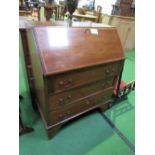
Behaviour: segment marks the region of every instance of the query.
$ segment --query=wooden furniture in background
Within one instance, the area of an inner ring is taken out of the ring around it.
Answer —
[[[131,16],[132,14],[131,15],[132,11],[131,10],[132,0],[121,0],[120,3],[120,15],[123,16]]]
[[[85,15],[74,12],[73,15],[73,17],[77,18],[79,21],[89,21],[96,22],[98,19],[98,17],[93,15],[83,14]]]
[[[97,9],[95,12],[95,16],[97,16],[96,23],[99,23],[101,19],[102,11],[102,7],[99,5],[98,4]]]
[[[32,9],[28,8],[25,4],[25,1],[23,0],[19,0],[19,16],[30,16],[32,13]]]
[[[130,17],[118,16],[110,16],[109,22],[108,24],[116,27],[118,31],[121,41],[123,47],[126,51],[130,50],[134,50],[135,48],[135,21],[134,17]]]
[[[56,5],[52,4],[48,4],[44,6],[44,13],[46,20],[46,21],[50,21],[50,18],[55,14],[56,10]]]
[[[38,8],[33,8],[32,15],[33,16],[37,17],[38,21],[40,21],[40,14],[41,6],[36,7]]]
[[[111,15],[119,15],[120,13],[120,9],[118,4],[112,4],[112,8]]]
[[[99,23],[101,22],[102,12],[102,7],[98,5],[96,10],[94,11],[86,11],[86,10],[82,8],[78,8],[73,14],[73,16],[77,18],[78,19],[80,20],[78,21],[90,21],[94,22]]]
[[[37,1],[35,2],[31,1],[29,2],[28,3],[29,7],[32,8],[32,16],[36,16],[38,19],[39,22],[40,20],[40,14],[41,6],[42,8],[45,4],[45,2],[44,1],[40,2],[41,1]]]
[[[32,65],[35,81],[34,79],[35,84],[36,100],[49,137],[50,139],[60,129],[63,124],[87,112],[98,108],[104,111],[108,108],[109,104],[112,100],[112,95],[115,81],[119,75],[123,67],[124,61],[124,53],[117,32],[115,28],[102,28],[98,29],[84,28],[45,27],[38,27],[33,29],[29,29],[27,34],[28,36],[28,43],[30,51]]]
[[[86,11],[82,8],[78,8],[73,14],[73,17],[77,18],[79,21],[90,21],[94,22],[99,23],[101,22],[102,12],[102,7],[98,5],[97,8],[97,10],[93,11]]]
[[[37,1],[39,2],[28,1],[24,3],[26,4],[22,6],[23,7],[19,6],[19,16],[28,16],[37,17],[38,21],[40,21],[40,11],[41,7],[45,5],[45,3],[43,2]]]
[[[19,16],[31,16],[32,14],[32,10],[19,10]]]
[[[19,5],[22,6],[24,5],[24,1],[23,3],[24,0],[19,0]]]
[[[113,7],[112,11],[112,15],[127,16],[135,16],[135,10],[134,12],[135,7],[134,4],[134,0],[117,0],[116,4],[113,4],[112,7]]]
[[[64,17],[67,10],[66,11],[66,6],[64,5],[58,4],[60,5],[56,5],[56,12],[55,17],[56,15],[56,20],[64,20]]]
[[[64,16],[66,11],[66,6],[64,5],[59,4],[59,5],[52,4],[48,4],[44,6],[44,12],[46,20],[47,21],[49,21],[52,16],[53,16],[55,20],[64,20]]]

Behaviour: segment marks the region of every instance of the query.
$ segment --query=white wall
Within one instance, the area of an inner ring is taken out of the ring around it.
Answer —
[[[101,5],[102,7],[102,13],[105,13],[110,15],[112,10],[112,4],[115,4],[116,0],[95,0],[95,10],[97,7],[97,5]]]

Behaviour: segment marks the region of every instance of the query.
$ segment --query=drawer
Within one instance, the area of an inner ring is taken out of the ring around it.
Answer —
[[[107,88],[112,87],[114,78],[108,78],[108,79],[96,82],[81,87],[76,89],[69,90],[65,92],[57,94],[50,96],[49,97],[49,102],[48,107],[49,111],[54,110],[57,108],[62,108],[62,107],[77,101],[77,100],[87,97],[87,96],[92,94],[98,92],[102,91]]]
[[[122,66],[122,62],[117,62],[113,63],[112,63],[96,67],[89,68],[80,70],[81,71],[75,71],[62,74],[56,75],[54,77],[48,78],[48,93],[58,93],[66,90],[69,89],[80,86],[86,84],[96,81],[100,80],[105,79],[108,77],[114,76],[119,74],[121,70]]]
[[[67,119],[71,119],[72,117],[76,115],[80,115],[80,113],[83,113],[85,111],[89,111],[88,109],[105,102],[111,99],[113,90],[113,88],[109,88],[111,89],[106,90],[84,99],[67,106],[59,110],[54,111],[49,113],[48,121],[48,125],[52,125],[65,120]]]

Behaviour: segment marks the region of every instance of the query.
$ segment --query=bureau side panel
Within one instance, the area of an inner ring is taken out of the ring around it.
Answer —
[[[30,52],[30,56],[32,64],[32,68],[34,75],[35,92],[37,100],[37,105],[38,103],[40,108],[43,113],[46,120],[47,116],[46,118],[47,113],[46,100],[45,94],[46,96],[45,89],[45,84],[44,80],[43,73],[42,69],[39,55],[39,51],[37,47],[37,42],[36,44],[34,33],[33,35],[33,30],[29,29],[27,31],[28,40],[28,44]]]

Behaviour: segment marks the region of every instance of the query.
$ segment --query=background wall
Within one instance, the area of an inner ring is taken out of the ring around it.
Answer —
[[[102,13],[109,14],[110,16],[112,9],[112,4],[115,4],[116,0],[95,0],[95,7],[96,9],[98,5],[101,5],[102,7]]]

